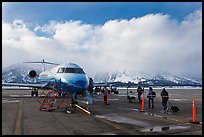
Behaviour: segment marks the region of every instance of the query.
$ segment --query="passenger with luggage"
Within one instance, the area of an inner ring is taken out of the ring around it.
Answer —
[[[162,104],[164,113],[166,113],[168,110],[167,106],[167,102],[169,98],[169,97],[168,93],[165,88],[162,88],[162,90],[160,94],[162,99]]]
[[[153,110],[154,106],[154,99],[156,96],[156,92],[152,90],[154,89],[151,87],[149,87],[147,98],[149,99],[149,108],[152,108]]]

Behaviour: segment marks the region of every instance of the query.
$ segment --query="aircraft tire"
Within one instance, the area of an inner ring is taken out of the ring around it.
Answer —
[[[34,95],[34,91],[32,89],[31,94],[32,98]]]
[[[36,90],[35,93],[36,97],[38,97],[38,90]]]

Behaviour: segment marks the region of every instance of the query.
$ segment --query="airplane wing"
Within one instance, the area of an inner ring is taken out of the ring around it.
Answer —
[[[115,84],[109,83],[105,82],[107,83],[94,83],[94,87],[106,87],[104,86],[109,87],[115,86]]]
[[[48,83],[44,84],[28,84],[14,83],[2,83],[2,86],[13,87],[27,87],[40,88],[44,88],[47,84]]]
[[[94,83],[94,87],[100,87],[109,86],[109,84],[105,83]]]

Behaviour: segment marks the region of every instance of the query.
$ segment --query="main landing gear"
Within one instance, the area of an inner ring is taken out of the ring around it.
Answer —
[[[32,88],[31,95],[33,98],[34,94],[37,98],[38,94],[38,89],[36,88]]]

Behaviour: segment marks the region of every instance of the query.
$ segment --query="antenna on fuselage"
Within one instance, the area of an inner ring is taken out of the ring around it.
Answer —
[[[58,65],[60,64],[50,62],[44,61],[44,58],[43,61],[33,62],[22,62],[25,63],[41,63],[42,65],[42,70],[45,71],[45,64]]]

